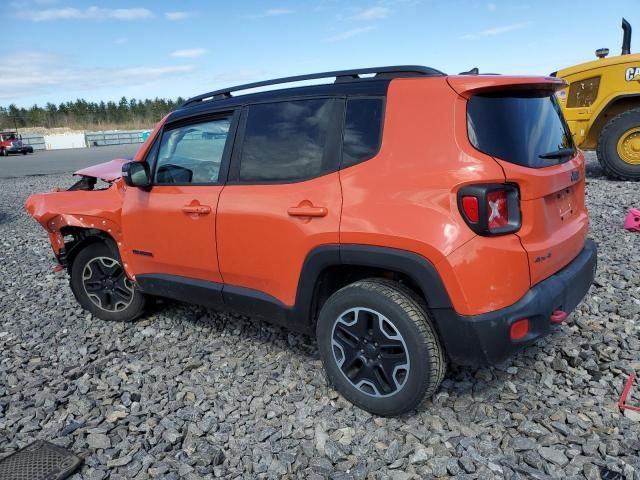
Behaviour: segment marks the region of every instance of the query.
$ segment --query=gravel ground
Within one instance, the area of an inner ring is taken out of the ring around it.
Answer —
[[[593,158],[589,159],[588,201],[592,219],[591,234],[600,246],[598,277],[586,300],[557,332],[501,366],[481,369],[452,369],[435,396],[419,411],[400,418],[376,418],[352,406],[327,386],[313,340],[266,324],[170,302],[134,324],[105,323],[82,312],[71,295],[66,274],[51,274],[52,256],[45,233],[21,208],[27,193],[72,183],[69,175],[0,180],[0,458],[36,439],[47,439],[76,451],[86,462],[74,479],[188,478],[394,478],[599,478],[606,469],[622,474],[608,478],[640,479],[640,424],[638,416],[622,415],[616,405],[627,373],[640,370],[640,235],[626,232],[620,227],[627,208],[640,205],[640,184],[606,181]]]

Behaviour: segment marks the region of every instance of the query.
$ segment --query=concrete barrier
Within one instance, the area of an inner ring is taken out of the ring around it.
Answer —
[[[68,133],[49,135],[44,136],[45,145],[47,150],[77,148],[86,148],[85,135],[83,131],[78,133]]]

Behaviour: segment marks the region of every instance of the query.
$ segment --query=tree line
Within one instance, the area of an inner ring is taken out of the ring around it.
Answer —
[[[58,104],[48,103],[44,106],[34,105],[29,108],[18,108],[14,103],[6,107],[0,106],[0,129],[10,129],[30,127],[41,127],[48,128],[65,127],[77,129],[134,128],[150,128],[166,114],[180,106],[185,100],[179,96],[176,100],[160,98],[140,100],[134,98],[128,99],[123,96],[118,103],[112,101],[90,102],[83,99]]]

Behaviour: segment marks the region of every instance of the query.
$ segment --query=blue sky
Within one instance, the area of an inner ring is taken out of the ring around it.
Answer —
[[[608,46],[613,54],[619,54],[622,35],[619,22],[624,15],[640,33],[640,12],[638,0],[581,1],[578,9],[574,3],[542,0],[370,0],[366,1],[304,0],[225,1],[211,0],[141,0],[90,2],[70,0],[2,0],[4,11],[0,38],[4,51],[0,79],[0,104],[26,106],[85,98],[89,100],[117,100],[122,96],[140,98],[190,96],[225,86],[281,76],[347,68],[404,64],[428,65],[452,74],[477,66],[483,71],[516,74],[547,74],[562,67],[592,59],[596,48]]]

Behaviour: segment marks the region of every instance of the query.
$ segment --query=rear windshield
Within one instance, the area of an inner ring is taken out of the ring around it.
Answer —
[[[487,154],[512,163],[534,168],[540,168],[564,162],[573,156],[575,149],[570,133],[562,116],[560,109],[552,92],[508,92],[480,94],[469,98],[467,114],[469,140],[475,148]]]

